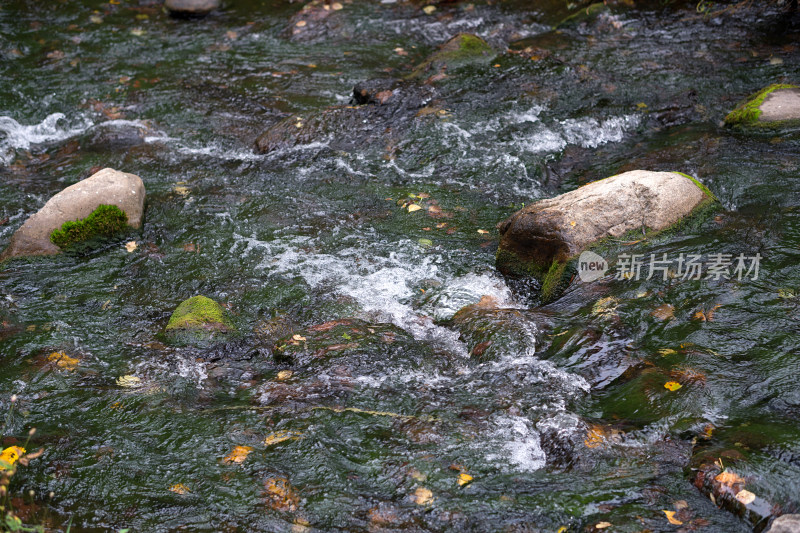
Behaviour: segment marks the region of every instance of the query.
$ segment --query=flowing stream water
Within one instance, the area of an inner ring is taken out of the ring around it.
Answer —
[[[232,0],[206,19],[173,19],[150,0],[5,0],[0,8],[0,245],[53,194],[105,166],[140,175],[148,191],[145,219],[133,252],[117,241],[91,253],[9,262],[0,267],[0,413],[10,413],[2,445],[24,441],[30,427],[38,428],[28,447],[45,453],[16,475],[11,488],[31,522],[70,531],[562,531],[589,531],[607,521],[615,531],[676,531],[662,511],[681,510],[682,529],[731,533],[765,527],[716,504],[693,484],[700,454],[730,458],[749,489],[777,514],[800,511],[800,369],[797,313],[800,302],[800,138],[796,133],[748,135],[722,128],[721,119],[745,96],[775,81],[800,81],[800,32],[774,4],[705,16],[690,5],[658,2],[617,9],[583,25],[552,31],[551,26],[571,11],[560,1],[441,3],[430,14],[414,3],[355,0],[334,11],[316,33],[293,35],[291,18],[302,6],[273,0]],[[607,176],[637,168],[692,173],[718,196],[723,207],[702,224],[646,242],[619,245],[625,253],[762,255],[758,280],[613,280],[574,285],[557,301],[540,306],[530,285],[504,279],[494,268],[498,223],[523,205]],[[391,145],[378,141],[343,149],[332,141],[350,136],[346,130],[264,155],[254,152],[255,137],[285,116],[315,116],[330,106],[347,104],[355,82],[404,74],[459,31],[481,35],[499,52],[491,62],[462,68],[437,84],[437,112],[413,126]],[[206,347],[172,346],[162,337],[168,318],[180,302],[200,293],[226,306],[240,332],[225,342]],[[411,194],[437,209],[410,213],[397,204]],[[73,370],[48,363],[54,351],[80,360]],[[253,448],[241,464],[222,461],[236,445]],[[666,321],[651,314],[666,303],[674,309]],[[283,431],[293,438],[269,445],[264,439]],[[137,388],[119,385],[122,375],[139,377]],[[287,480],[291,489],[275,493],[275,480]],[[534,58],[516,52],[527,46],[540,51]]]

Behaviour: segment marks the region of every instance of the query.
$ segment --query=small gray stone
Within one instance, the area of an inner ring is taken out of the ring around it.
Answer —
[[[165,0],[165,6],[171,13],[179,15],[202,15],[207,14],[220,7],[220,0]]]
[[[800,515],[796,514],[786,514],[775,519],[767,533],[800,533]]]
[[[36,213],[29,218],[14,234],[7,249],[0,256],[0,261],[13,257],[58,254],[62,250],[50,241],[50,236],[53,230],[60,228],[64,222],[85,219],[100,205],[115,205],[127,214],[129,226],[136,228],[141,227],[144,209],[145,191],[144,184],[138,176],[106,168],[81,181],[66,188],[54,196]]]

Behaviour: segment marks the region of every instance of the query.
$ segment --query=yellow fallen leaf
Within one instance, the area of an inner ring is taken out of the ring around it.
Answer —
[[[458,481],[458,485],[461,486],[467,485],[473,481],[473,477],[465,472],[461,472],[459,475]]]
[[[429,504],[434,500],[432,492],[428,489],[423,487],[418,487],[412,496],[412,500],[419,505],[425,505]]]
[[[305,20],[301,20],[296,23],[297,28],[298,27],[303,27],[307,24]]]
[[[594,448],[598,447],[604,443],[605,439],[605,433],[602,427],[596,425],[589,428],[587,435],[584,441],[585,446],[589,448]]]
[[[673,355],[677,353],[676,350],[668,348],[663,348],[658,351],[658,355],[664,356],[668,356]]]
[[[745,480],[741,477],[735,473],[730,471],[725,471],[715,476],[715,481],[725,485],[731,486],[738,483],[744,484]]]
[[[408,208],[408,212],[413,212],[423,209],[417,204],[409,204]]]
[[[264,441],[264,446],[269,446],[283,442],[289,440],[297,440],[302,437],[302,433],[298,431],[290,430],[281,430],[283,431],[278,431],[267,436]]]
[[[745,505],[748,505],[754,501],[756,497],[754,493],[743,489],[736,494],[735,497],[739,502]]]
[[[252,447],[248,446],[236,446],[227,456],[223,458],[223,462],[228,463],[233,463],[240,464],[244,462],[253,449]]]
[[[135,28],[130,30],[130,33],[135,36],[141,36],[145,34],[146,32],[143,30],[139,28]]]
[[[138,245],[135,241],[129,241],[125,246],[127,252],[131,253],[132,252],[136,250]]]
[[[292,336],[292,339],[299,342],[303,342],[307,340],[306,338],[298,334],[296,334]]]
[[[92,23],[99,24],[100,24],[103,22],[103,18],[98,15],[91,15],[89,19]]]
[[[423,7],[423,12],[426,14],[430,15],[431,14],[436,10],[436,6],[430,5]]]
[[[612,526],[613,525],[609,522],[607,522],[603,521],[605,522],[600,522],[596,524],[595,523],[595,528],[598,529],[602,529],[607,528]]]
[[[278,372],[276,379],[280,381],[284,381],[289,379],[293,376],[293,371],[289,370],[283,370]]]
[[[674,518],[674,517],[676,513],[677,512],[673,511],[664,510],[661,512],[664,512],[670,524],[677,525],[681,525],[684,523]]]
[[[177,494],[182,495],[192,491],[185,485],[180,483],[173,485],[168,489],[171,491]]]
[[[479,229],[476,231],[480,234],[487,234],[490,232],[487,230]]]
[[[141,386],[141,379],[135,376],[131,375],[125,375],[117,378],[116,382],[118,386],[129,388],[135,388]]]
[[[182,196],[186,196],[190,193],[188,187],[182,186],[176,186],[172,188],[174,192]]]
[[[343,9],[343,5],[339,2],[333,2],[335,3],[331,4],[331,8],[334,10],[339,10]]]
[[[679,383],[674,381],[669,381],[664,384],[664,387],[670,391],[675,391],[681,388],[683,386]]]
[[[570,221],[570,226],[572,227],[576,226],[576,221]]]
[[[7,448],[0,453],[0,468],[6,469],[14,464],[21,456],[25,454],[26,450],[24,448],[17,446],[12,446]],[[8,465],[7,467],[4,465]]]
[[[80,361],[78,358],[73,358],[67,355],[63,352],[54,352],[49,354],[47,358],[49,362],[54,363],[58,367],[70,371],[76,368]]]

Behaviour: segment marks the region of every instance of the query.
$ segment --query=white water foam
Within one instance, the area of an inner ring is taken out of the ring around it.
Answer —
[[[79,120],[74,124],[69,124],[64,113],[54,113],[49,115],[41,123],[30,125],[25,125],[8,116],[0,116],[0,162],[7,165],[12,161],[16,150],[28,150],[33,145],[64,140],[83,133],[91,127],[91,121],[85,118]]]

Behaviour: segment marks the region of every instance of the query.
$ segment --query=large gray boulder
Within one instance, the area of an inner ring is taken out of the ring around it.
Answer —
[[[783,515],[775,519],[767,533],[800,533],[800,515],[796,514],[786,514],[788,515]]]
[[[526,206],[498,225],[500,240],[496,258],[497,268],[504,274],[518,276],[534,276],[542,282],[543,297],[549,299],[548,291],[555,288],[551,283],[559,281],[567,262],[592,245],[608,237],[619,237],[630,231],[660,231],[673,225],[700,207],[714,201],[713,195],[693,178],[679,172],[656,172],[635,170],[590,183],[570,192]]]
[[[220,0],[165,0],[165,6],[171,14],[181,16],[198,16],[207,14],[220,7]]]
[[[763,89],[751,96],[725,117],[725,123],[729,126],[737,126],[764,127],[800,124],[800,87],[787,84],[773,84]]]
[[[127,215],[127,224],[135,229],[142,225],[145,195],[145,188],[141,179],[135,175],[105,168],[86,179],[70,186],[55,195],[36,213],[29,218],[13,235],[9,245],[0,257],[0,261],[15,257],[59,254],[62,250],[49,239],[53,231],[62,227],[65,222],[85,219],[101,205],[115,205]]]

